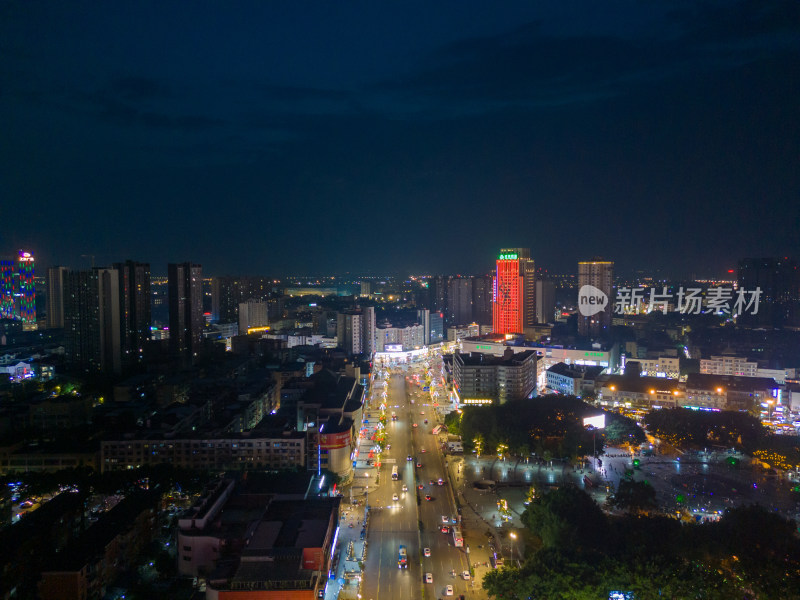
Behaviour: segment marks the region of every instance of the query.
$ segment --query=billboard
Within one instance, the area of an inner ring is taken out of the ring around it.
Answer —
[[[597,416],[584,418],[583,423],[584,427],[588,427],[590,426],[596,429],[604,429],[605,425],[605,413]]]

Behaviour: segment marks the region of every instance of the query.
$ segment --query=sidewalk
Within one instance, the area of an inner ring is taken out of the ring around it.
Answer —
[[[333,578],[329,579],[326,591],[325,600],[357,598],[362,574],[359,562],[364,561],[366,554],[366,542],[361,533],[366,531],[363,522],[363,500],[361,504],[349,506],[341,515],[339,525],[338,548],[333,569]]]

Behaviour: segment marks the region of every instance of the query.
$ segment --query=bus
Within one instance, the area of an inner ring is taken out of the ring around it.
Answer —
[[[407,560],[407,553],[405,545],[400,545],[399,547],[398,564],[398,568],[407,569],[408,565]]]
[[[392,480],[398,480],[398,468],[396,465],[392,467],[392,472],[391,474]]]
[[[452,531],[454,542],[455,547],[463,547],[464,542],[460,526],[458,525],[452,525]]]

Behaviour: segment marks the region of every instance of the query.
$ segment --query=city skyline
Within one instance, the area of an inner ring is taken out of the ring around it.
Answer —
[[[793,256],[800,245],[797,168],[800,35],[797,3],[535,3],[511,3],[498,8],[475,2],[436,5],[303,7],[249,4],[195,7],[142,3],[124,9],[111,5],[89,10],[53,2],[5,4],[0,33],[6,58],[0,66],[0,109],[7,118],[0,154],[5,189],[3,247],[29,249],[43,268],[59,264],[86,269],[90,255],[104,265],[129,258],[150,264],[159,275],[169,262],[193,260],[215,275],[410,271],[436,273],[489,272],[496,247],[530,247],[537,264],[562,273],[599,252],[624,272],[646,266],[676,273],[718,277],[746,256]]]

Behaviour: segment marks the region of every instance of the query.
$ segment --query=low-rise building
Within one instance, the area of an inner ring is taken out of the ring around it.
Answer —
[[[124,499],[106,513],[83,534],[67,544],[63,551],[55,555],[43,572],[38,588],[41,600],[98,600],[104,596],[107,586],[115,580],[120,573],[135,566],[139,555],[152,538],[155,530],[157,509],[160,498],[160,490],[139,490]]]
[[[580,365],[568,365],[565,363],[558,363],[547,369],[546,374],[547,388],[562,394],[580,397],[594,392],[595,382],[596,378],[605,370],[604,367]]]
[[[782,388],[772,379],[766,378],[703,374],[689,374],[685,384],[687,405],[756,412],[761,412],[761,404],[777,406],[782,402]]]
[[[202,436],[171,438],[155,432],[145,437],[101,441],[101,468],[103,472],[113,470],[135,468],[145,465],[168,463],[180,468],[225,470],[305,468],[306,462],[306,432],[270,431],[257,428],[251,432],[225,436]]]
[[[659,356],[656,358],[636,358],[635,361],[639,363],[641,368],[641,376],[647,376],[674,379],[678,379],[680,375],[680,361],[679,357]]]
[[[178,520],[178,572],[188,576],[205,576],[207,583],[206,598],[215,600],[226,599],[316,599],[327,581],[339,517],[340,498],[314,497],[295,497],[283,499],[267,486],[253,486],[249,480],[243,481],[222,480],[209,488],[206,494]]]
[[[511,400],[529,398],[536,392],[537,360],[536,352],[531,350],[515,354],[511,349],[507,349],[501,358],[488,353],[474,352],[468,354],[456,352],[454,356],[453,365],[454,393],[458,403],[465,404],[502,404]]]
[[[685,404],[686,393],[682,386],[677,380],[664,378],[652,377],[610,376],[605,379],[601,387],[598,399],[602,404],[612,407],[623,407],[642,410],[677,407]]]

